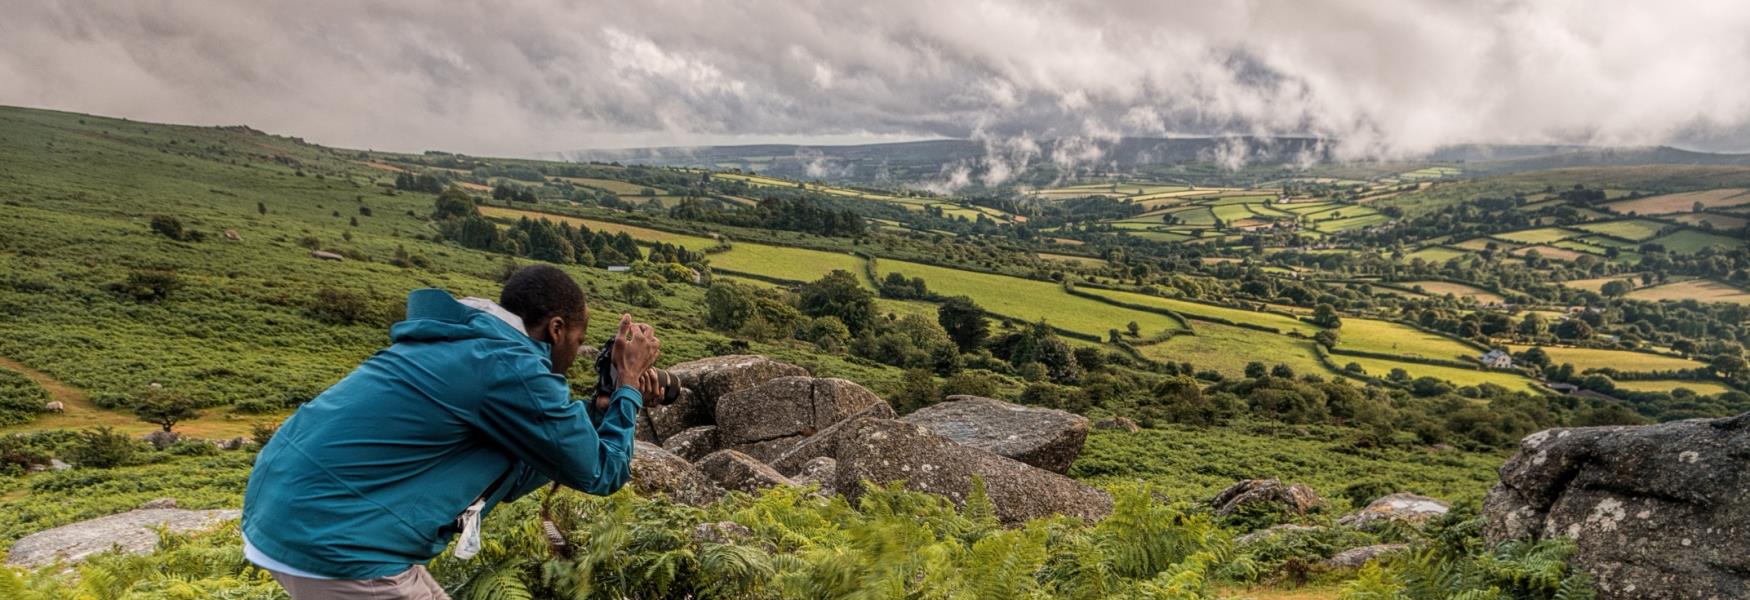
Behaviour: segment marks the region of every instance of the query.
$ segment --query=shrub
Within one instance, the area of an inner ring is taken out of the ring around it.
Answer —
[[[156,215],[151,217],[150,224],[153,231],[170,239],[180,241],[195,242],[203,241],[205,237],[203,233],[185,228],[178,217],[167,215]]]
[[[943,396],[964,395],[991,397],[995,395],[997,390],[997,385],[995,380],[987,374],[968,371],[963,371],[949,377],[943,382],[941,391]]]
[[[72,463],[82,467],[101,468],[111,468],[132,463],[136,454],[141,448],[142,444],[123,433],[117,432],[109,425],[81,431],[78,441],[69,449],[68,458]]]
[[[265,447],[276,433],[279,426],[278,424],[263,422],[252,424],[250,438],[258,447]]]
[[[125,281],[111,284],[110,290],[138,302],[151,303],[159,303],[184,287],[182,279],[174,272],[152,269],[132,270]]]
[[[184,439],[176,442],[166,448],[165,452],[179,456],[205,456],[218,455],[220,451],[217,446],[204,440]]]
[[[325,287],[318,290],[306,307],[316,319],[331,324],[348,325],[363,321],[369,314],[369,301],[361,294],[345,290]]]
[[[0,369],[0,425],[20,423],[28,421],[41,411],[50,398],[46,390],[21,374],[10,370]]]

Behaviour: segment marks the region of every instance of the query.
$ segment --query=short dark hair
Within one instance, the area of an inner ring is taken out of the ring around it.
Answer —
[[[534,328],[554,316],[580,320],[586,311],[586,299],[584,293],[575,281],[561,269],[548,265],[534,265],[519,269],[506,280],[498,303],[507,310],[521,317],[526,327]]]

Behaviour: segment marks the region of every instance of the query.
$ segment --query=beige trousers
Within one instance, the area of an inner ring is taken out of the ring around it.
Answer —
[[[423,566],[416,565],[401,574],[369,580],[330,580],[309,578],[269,571],[275,579],[289,594],[293,600],[451,600]]]

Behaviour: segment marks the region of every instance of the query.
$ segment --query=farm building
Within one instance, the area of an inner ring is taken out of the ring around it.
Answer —
[[[1513,358],[1506,352],[1499,349],[1494,349],[1489,352],[1480,356],[1478,359],[1485,367],[1492,369],[1511,369],[1513,366]]]

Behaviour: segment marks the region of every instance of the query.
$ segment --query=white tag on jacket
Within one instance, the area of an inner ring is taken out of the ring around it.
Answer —
[[[454,548],[453,554],[456,558],[464,560],[470,559],[478,553],[481,547],[480,526],[480,516],[484,506],[484,499],[478,499],[463,512],[459,518],[462,524],[462,530],[460,538]]]

